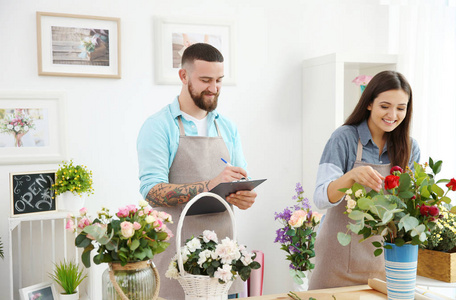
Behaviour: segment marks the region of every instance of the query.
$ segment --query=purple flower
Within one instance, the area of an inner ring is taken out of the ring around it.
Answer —
[[[304,193],[303,187],[302,187],[301,183],[298,182],[296,185],[295,192],[299,194]]]
[[[289,243],[291,242],[291,237],[287,235],[286,236],[286,232],[290,229],[289,228],[287,225],[286,227],[278,229],[276,232],[276,238],[274,242],[276,243],[278,242],[282,244]]]

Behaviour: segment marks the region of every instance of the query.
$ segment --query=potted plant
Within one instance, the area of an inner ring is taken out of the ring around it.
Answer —
[[[90,254],[92,250],[96,249],[97,253],[93,258],[94,264],[108,263],[109,267],[103,274],[103,299],[123,299],[127,298],[131,300],[140,299],[157,299],[159,290],[158,272],[152,262],[154,256],[166,250],[169,245],[168,241],[173,235],[165,224],[173,221],[170,214],[153,210],[146,201],[141,200],[138,207],[134,205],[129,205],[120,208],[115,215],[111,215],[109,209],[103,207],[97,214],[97,218],[92,219],[87,216],[87,209],[83,208],[79,211],[80,216],[76,217],[70,214],[65,228],[78,234],[75,240],[76,247],[84,248],[81,258],[84,265],[88,268],[91,264]]]
[[[297,285],[295,288],[296,291],[302,291],[307,290],[308,285],[305,274],[314,269],[314,264],[311,263],[311,260],[315,255],[314,247],[316,235],[316,229],[321,219],[322,215],[316,212],[312,212],[310,203],[308,199],[303,197],[304,192],[301,184],[297,183],[295,188],[296,194],[291,198],[299,203],[290,207],[286,207],[283,212],[275,213],[275,220],[278,220],[283,226],[276,231],[276,238],[274,242],[281,244],[281,249],[287,253],[286,259],[290,261],[289,267],[291,276]]]
[[[78,268],[78,265],[72,261],[67,261],[63,260],[65,261],[55,264],[55,268],[53,273],[49,275],[57,284],[61,286],[64,291],[60,295],[60,299],[71,300],[75,300],[79,299],[79,292],[77,288],[87,276],[86,274],[83,274],[83,270]]]
[[[64,162],[60,165],[56,173],[56,181],[52,188],[56,196],[58,196],[60,209],[74,212],[77,211],[84,206],[85,196],[88,196],[93,193],[92,171],[89,171],[86,166],[73,164],[72,159],[68,162]]]
[[[450,213],[450,207],[446,205],[441,205],[439,208],[440,212],[439,217],[435,220],[436,225],[428,238],[428,243],[420,248],[418,254],[418,260],[417,275],[426,277],[446,282],[452,283],[456,282],[456,268],[454,267],[456,264],[456,215]]]
[[[346,194],[345,198],[348,217],[352,222],[347,225],[347,232],[339,232],[337,237],[341,245],[348,245],[351,240],[350,231],[363,236],[362,242],[372,236],[380,236],[384,243],[377,241],[371,242],[376,248],[374,255],[379,256],[385,248],[385,259],[388,294],[394,296],[395,290],[389,288],[395,277],[404,279],[394,283],[400,285],[402,291],[410,291],[406,299],[413,299],[414,295],[418,246],[428,244],[428,239],[435,226],[440,214],[439,206],[451,203],[451,199],[447,196],[448,192],[456,190],[456,179],[441,179],[437,181],[436,176],[441,171],[442,161],[435,162],[429,157],[429,163],[422,164],[414,163],[414,171],[408,169],[404,171],[398,166],[392,168],[389,175],[385,177],[384,188],[378,193],[374,191],[367,193],[362,185],[356,183],[350,188],[340,190]],[[446,191],[438,185],[446,182]],[[456,214],[456,207],[449,212]],[[426,172],[427,167],[431,169],[431,173]],[[401,266],[407,266],[408,270],[402,268]],[[405,280],[406,275],[411,277]]]

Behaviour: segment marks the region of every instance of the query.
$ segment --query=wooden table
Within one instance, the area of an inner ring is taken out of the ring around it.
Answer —
[[[304,292],[295,292],[302,300],[307,300],[312,297],[318,300],[334,300],[333,295],[336,297],[336,300],[382,300],[387,299],[386,295],[374,290],[367,285],[360,285],[358,286],[342,287],[308,291]],[[292,300],[286,293],[281,294],[250,297],[246,298],[242,298],[240,299],[259,300]]]

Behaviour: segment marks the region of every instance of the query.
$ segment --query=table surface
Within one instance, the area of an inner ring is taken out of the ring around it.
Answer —
[[[295,292],[303,300],[308,300],[310,296],[320,300],[334,300],[333,295],[335,296],[337,300],[382,300],[387,299],[386,295],[374,290],[367,285],[360,285],[358,286],[342,287],[308,291],[304,292]],[[286,295],[287,293],[270,295],[261,296],[257,296],[245,298],[240,299],[259,300],[288,300],[293,299]]]

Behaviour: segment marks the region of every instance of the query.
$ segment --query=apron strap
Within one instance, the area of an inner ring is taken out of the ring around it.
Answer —
[[[181,116],[178,116],[178,122],[180,134],[181,136],[185,136],[185,132],[183,123],[181,119]],[[218,137],[221,137],[220,131],[217,123],[215,119],[214,118],[214,122],[216,127]]]
[[[356,161],[362,161],[362,156],[363,146],[359,138],[358,142],[357,149]]]

